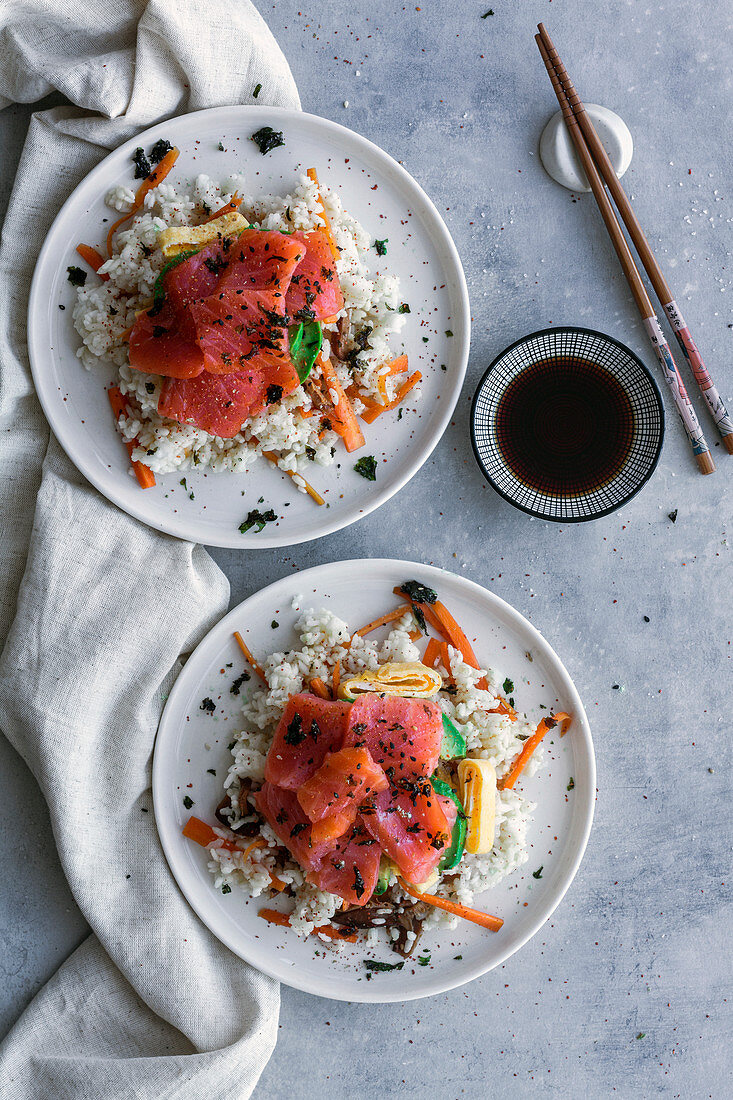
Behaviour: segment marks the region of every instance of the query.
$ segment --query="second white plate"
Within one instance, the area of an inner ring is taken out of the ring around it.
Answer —
[[[172,872],[188,901],[212,932],[242,959],[287,984],[318,995],[349,1001],[400,1001],[435,994],[458,986],[502,963],[534,935],[558,905],[578,869],[590,830],[595,799],[595,763],[588,721],[576,689],[558,656],[533,626],[503,600],[473,582],[429,566],[403,561],[367,559],[323,565],[288,577],[258,592],[232,611],[208,634],[187,662],[167,701],[157,736],[153,772],[155,814],[161,841]],[[228,749],[234,731],[242,728],[230,686],[243,669],[242,657],[232,635],[238,629],[255,656],[289,649],[297,639],[293,629],[299,607],[327,607],[356,628],[394,607],[393,587],[414,578],[434,587],[468,634],[480,660],[513,679],[517,707],[540,720],[540,704],[573,714],[572,728],[564,738],[549,736],[545,739],[546,762],[536,776],[521,778],[521,791],[538,804],[529,831],[530,862],[474,902],[476,906],[502,917],[506,923],[496,934],[462,921],[455,930],[430,930],[419,943],[431,955],[429,966],[410,958],[401,971],[377,972],[367,981],[364,957],[400,961],[385,943],[375,949],[346,944],[338,955],[314,937],[302,941],[291,931],[266,924],[257,914],[266,901],[249,898],[243,889],[225,895],[214,889],[205,851],[183,837],[181,831],[191,812],[211,823],[231,756]],[[201,707],[204,698],[214,701],[214,713]]]

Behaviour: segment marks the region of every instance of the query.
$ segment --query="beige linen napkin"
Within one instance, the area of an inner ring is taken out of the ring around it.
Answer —
[[[151,752],[159,714],[181,661],[227,607],[228,582],[203,549],[150,531],[108,503],[87,484],[51,437],[33,390],[25,342],[27,296],[34,262],[50,223],[69,192],[108,151],[143,127],[180,112],[250,101],[257,82],[263,85],[257,102],[299,108],[298,96],[286,60],[250,0],[83,0],[17,0],[0,5],[0,107],[60,91],[75,105],[34,115],[13,190],[0,249],[0,641],[0,727],[30,765],[48,801],[56,844],[76,900],[94,932],[35,999],[0,1048],[0,1096],[3,1100],[248,1097],[275,1044],[279,987],[224,949],[194,916],[171,877],[156,834],[150,789]]]

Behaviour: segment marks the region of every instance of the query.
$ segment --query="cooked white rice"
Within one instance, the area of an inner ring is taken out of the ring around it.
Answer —
[[[302,611],[296,625],[300,640],[299,649],[269,654],[263,665],[269,688],[249,687],[242,706],[244,725],[231,746],[233,759],[223,786],[236,804],[241,780],[248,779],[258,787],[264,779],[265,760],[276,727],[291,696],[305,689],[313,677],[330,681],[336,661],[340,662],[342,676],[354,675],[389,661],[419,661],[421,653],[408,635],[417,625],[410,609],[396,623],[382,643],[352,634],[347,624],[326,609]],[[457,650],[449,648],[456,694],[440,693],[438,703],[465,735],[470,756],[489,758],[500,777],[507,772],[533,728],[521,718],[513,722],[503,715],[488,713],[496,705],[502,678],[494,669],[477,670],[466,664]],[[224,849],[212,850],[209,867],[215,877],[215,886],[243,887],[255,898],[268,888],[271,873],[294,888],[295,908],[290,920],[293,928],[303,936],[329,921],[341,904],[341,899],[306,882],[303,871],[294,860],[282,858],[282,847],[267,823],[261,828],[268,847],[253,849],[247,859]],[[535,804],[512,789],[496,793],[496,839],[491,853],[481,855],[464,854],[460,862],[434,890],[467,905],[528,860],[527,830]],[[457,918],[429,907],[425,923],[457,925]],[[533,775],[543,762],[542,745],[532,755],[525,774]],[[246,822],[259,819],[256,815],[241,817],[236,809],[229,820],[235,831]],[[490,689],[486,692],[475,685],[485,674]],[[292,604],[297,611],[301,602],[297,598]]]
[[[312,463],[326,467],[334,461],[335,432],[321,433],[320,419],[296,416],[295,408],[311,408],[310,397],[302,387],[244,423],[242,431],[229,440],[216,437],[190,424],[180,424],[156,413],[162,378],[131,369],[123,333],[134,323],[136,311],[150,304],[154,283],[165,261],[157,242],[159,233],[167,227],[202,223],[208,210],[221,208],[235,193],[247,195],[247,182],[236,174],[219,183],[201,174],[186,194],[164,181],[146,194],[143,210],[116,234],[114,254],[100,269],[110,280],[98,284],[95,278],[79,289],[72,319],[82,342],[77,354],[88,370],[110,361],[118,367],[120,390],[134,400],[134,412],[118,421],[125,442],[138,441],[132,456],[158,475],[191,468],[246,472],[264,450],[279,452],[278,465],[287,472],[305,471]],[[338,194],[322,187],[321,192],[336,243],[341,250],[337,268],[345,304],[339,316],[348,318],[350,339],[369,325],[368,347],[359,353],[357,370],[335,363],[343,387],[357,385],[359,394],[380,401],[380,370],[384,393],[390,401],[404,378],[400,375],[385,375],[386,364],[396,353],[388,342],[404,325],[405,317],[399,310],[399,280],[388,271],[388,260],[377,256],[367,231],[345,211]],[[304,174],[288,196],[246,196],[240,209],[252,224],[264,230],[321,228],[317,186]],[[116,186],[105,196],[112,210],[126,214],[132,207],[135,193],[127,186]],[[327,332],[336,330],[338,320],[324,327],[323,354],[328,354]],[[365,408],[356,396],[353,403],[357,414]]]

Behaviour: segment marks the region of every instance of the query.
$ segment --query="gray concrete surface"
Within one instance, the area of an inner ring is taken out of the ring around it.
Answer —
[[[441,209],[463,258],[473,306],[474,335],[467,383],[450,430],[421,472],[391,503],[347,531],[287,552],[214,553],[231,580],[233,603],[296,568],[358,555],[411,557],[455,569],[490,587],[529,617],[559,651],[577,683],[592,722],[598,762],[598,802],[594,831],[577,879],[552,921],[507,965],[454,993],[402,1006],[343,1005],[282,988],[281,1039],[257,1089],[258,1100],[392,1096],[525,1097],[536,1092],[577,1097],[722,1097],[731,1095],[730,980],[725,964],[731,929],[724,884],[730,869],[731,550],[728,540],[733,460],[714,447],[719,472],[705,480],[698,475],[669,401],[664,454],[653,480],[622,512],[591,524],[565,528],[532,520],[503,503],[481,479],[469,449],[467,415],[473,387],[496,352],[524,333],[552,324],[573,323],[606,330],[652,362],[635,311],[590,196],[576,200],[542,174],[536,143],[555,102],[533,41],[535,22],[544,18],[583,96],[618,110],[632,129],[637,149],[625,182],[727,402],[733,407],[730,197],[731,37],[726,4],[571,0],[422,0],[421,7],[382,0],[360,5],[280,0],[262,7],[292,66],[306,109],[345,123],[383,146],[419,180]],[[8,1028],[40,985],[85,934],[85,925],[64,884],[40,794],[23,764],[0,739],[0,1031]],[[12,109],[0,114],[3,157],[0,198],[9,188],[30,110]],[[716,434],[695,398],[711,443]]]

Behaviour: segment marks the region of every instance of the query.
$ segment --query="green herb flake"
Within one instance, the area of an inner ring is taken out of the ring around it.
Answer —
[[[418,957],[418,964],[423,967],[429,965],[431,960],[431,956],[429,952],[428,954]]]
[[[180,480],[179,484],[186,490],[188,489],[186,479],[185,477],[181,479]]]
[[[239,527],[240,533],[245,534],[254,527],[257,534],[260,533],[264,528],[267,523],[276,521],[277,517],[273,509],[264,510],[254,509],[249,512],[245,520]]]
[[[429,337],[423,336],[422,339],[423,342],[427,344],[429,341]]]
[[[635,1036],[636,1040],[640,1040],[646,1037],[646,1033],[640,1032]]]
[[[272,629],[276,629],[280,626],[277,620],[273,619],[271,622],[271,627]]]
[[[514,685],[512,680],[507,677],[503,683],[503,690],[506,695],[508,695],[514,692]]]
[[[402,303],[398,308],[397,312],[401,314],[407,314],[411,313],[410,305],[406,303]]]
[[[373,456],[364,456],[357,461],[353,468],[359,475],[370,481],[376,481],[376,458]]]
[[[398,410],[398,414],[397,419],[398,423],[402,419],[403,415],[403,410],[401,406]]]
[[[257,99],[262,88],[262,84],[258,83],[255,87],[252,94],[253,98]]]
[[[575,786],[574,778],[571,776],[569,779],[567,786],[567,791],[571,791],[574,790]]]
[[[142,147],[138,147],[134,151],[132,159],[135,165],[134,179],[144,179],[151,173],[151,165]]]
[[[459,961],[463,959],[462,953],[458,955],[454,956],[454,960],[457,961]]]
[[[150,160],[155,164],[159,163],[167,153],[173,149],[171,143],[164,139],[159,139],[153,146],[150,153]]]
[[[401,970],[404,966],[404,962],[394,963],[388,963],[375,960],[366,959],[362,961],[368,972],[385,972],[397,970]]]
[[[227,894],[231,893],[231,888],[229,884],[225,883],[224,885],[223,883],[221,890],[222,894]]]
[[[538,880],[542,878],[543,864],[538,869],[538,870],[532,873],[532,877]]]
[[[379,256],[385,256],[387,253],[387,245],[389,238],[381,240],[374,240],[374,246],[376,251]]]
[[[67,279],[72,286],[81,287],[85,285],[87,278],[87,272],[76,266],[69,266],[67,269]]]
[[[186,794],[183,798],[183,804],[186,809],[191,809],[195,804],[193,800]]]
[[[445,336],[450,338],[454,335],[452,330],[448,329],[449,330],[445,330]]]
[[[436,591],[426,586],[415,580],[409,580],[402,583],[399,589],[412,600],[416,603],[435,604],[438,599],[438,595]]]
[[[220,151],[224,151],[224,146],[223,144],[220,140],[217,145],[217,149]]]
[[[275,131],[272,127],[266,126],[260,129],[251,135],[251,140],[255,142],[259,149],[261,154],[264,155],[276,148],[285,145],[284,137],[282,132]]]

